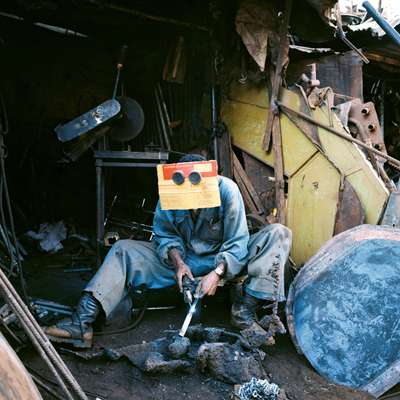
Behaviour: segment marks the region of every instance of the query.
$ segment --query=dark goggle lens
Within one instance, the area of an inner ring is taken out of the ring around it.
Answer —
[[[202,178],[200,173],[196,171],[192,171],[189,175],[189,181],[194,185],[198,185],[201,181]]]
[[[183,184],[185,179],[184,175],[181,171],[177,171],[173,173],[172,177],[172,181],[177,185],[181,185]]]

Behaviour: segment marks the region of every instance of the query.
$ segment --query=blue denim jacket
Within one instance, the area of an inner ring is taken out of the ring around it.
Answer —
[[[161,210],[159,203],[157,206],[154,219],[154,239],[157,245],[157,252],[164,265],[171,267],[168,257],[169,249],[177,248],[195,276],[200,276],[206,274],[216,267],[219,263],[224,262],[227,268],[226,279],[230,279],[240,273],[247,260],[249,235],[243,199],[237,186],[231,179],[218,176],[221,201],[221,207],[200,209],[195,223],[194,224],[189,210]]]

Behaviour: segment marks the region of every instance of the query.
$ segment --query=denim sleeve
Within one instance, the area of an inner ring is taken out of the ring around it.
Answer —
[[[165,210],[161,210],[160,203],[158,203],[156,209],[153,223],[154,239],[157,245],[157,253],[162,262],[167,265],[171,265],[168,256],[169,251],[173,248],[176,248],[180,252],[183,259],[185,258],[185,245],[174,223],[173,214],[171,211]]]
[[[241,272],[247,260],[249,235],[244,205],[242,197],[236,185],[229,185],[221,194],[224,210],[224,226],[223,243],[215,259],[216,266],[222,262],[226,265],[226,272],[225,279],[228,280],[233,278]]]

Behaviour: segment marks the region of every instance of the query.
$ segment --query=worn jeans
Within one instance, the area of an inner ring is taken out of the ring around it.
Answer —
[[[155,243],[131,240],[120,240],[112,247],[100,268],[83,291],[91,293],[101,304],[107,317],[128,293],[129,289],[145,284],[150,289],[157,289],[175,285],[175,270],[163,264],[157,255]],[[291,244],[291,231],[282,225],[272,223],[250,237],[248,248],[248,255],[247,264],[241,275],[247,274],[249,278],[245,290],[250,294],[260,299],[271,300],[276,298],[280,301],[284,301],[284,267],[289,255]],[[202,276],[213,270],[214,266],[208,268],[191,266],[193,276]]]

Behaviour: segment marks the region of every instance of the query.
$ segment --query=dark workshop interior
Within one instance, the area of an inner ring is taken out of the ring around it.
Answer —
[[[0,265],[22,298],[53,302],[71,309],[113,243],[120,239],[151,240],[154,211],[158,200],[156,164],[176,162],[186,153],[201,153],[218,159],[221,174],[237,178],[231,167],[232,153],[255,187],[263,212],[259,212],[265,224],[276,209],[273,168],[235,144],[220,113],[232,82],[250,81],[257,87],[272,89],[277,47],[268,52],[266,58],[274,68],[261,72],[234,25],[240,1],[216,0],[207,1],[195,0],[78,0],[5,0],[0,3],[0,167]],[[333,108],[353,98],[374,103],[384,143],[373,145],[396,159],[400,157],[400,51],[388,37],[377,38],[368,31],[348,31],[346,37],[360,48],[371,61],[367,64],[336,35],[330,20],[323,20],[314,2],[333,6],[337,1],[294,0],[290,25],[290,48],[282,86],[298,93],[303,73],[312,77],[315,64],[321,88],[330,86],[335,93]],[[104,355],[86,360],[68,349],[59,349],[63,359],[90,399],[229,399],[234,386],[205,374],[174,373],[169,375],[145,374],[123,355],[117,363]],[[148,305],[138,304],[134,315],[127,317],[127,304],[122,304],[115,318],[97,324],[96,351],[157,340],[165,330],[178,330],[187,311],[178,293],[155,293],[150,306],[166,305],[166,309],[143,312]],[[299,355],[288,334],[277,337],[277,346],[267,350],[265,370],[268,377],[286,389],[287,399],[298,400],[373,399],[368,394],[332,384],[316,372],[304,356]],[[1,330],[18,354],[45,399],[64,398],[46,365],[30,345],[6,326],[0,310]],[[72,140],[64,138],[73,131],[62,130],[69,122],[104,103],[117,99],[122,106],[125,120],[114,118],[112,122]],[[226,329],[229,325],[230,289],[224,287],[202,305],[201,324]],[[49,250],[39,246],[40,235],[50,228],[61,238]],[[387,162],[384,169],[388,177],[399,188],[400,170]],[[293,262],[286,271],[286,290],[298,271]],[[282,10],[284,1],[259,0],[272,10]],[[286,175],[283,192],[288,193],[289,181]],[[354,138],[359,137],[349,122],[349,130]],[[245,198],[246,211],[254,213]],[[229,157],[223,154],[225,146],[229,146]]]

